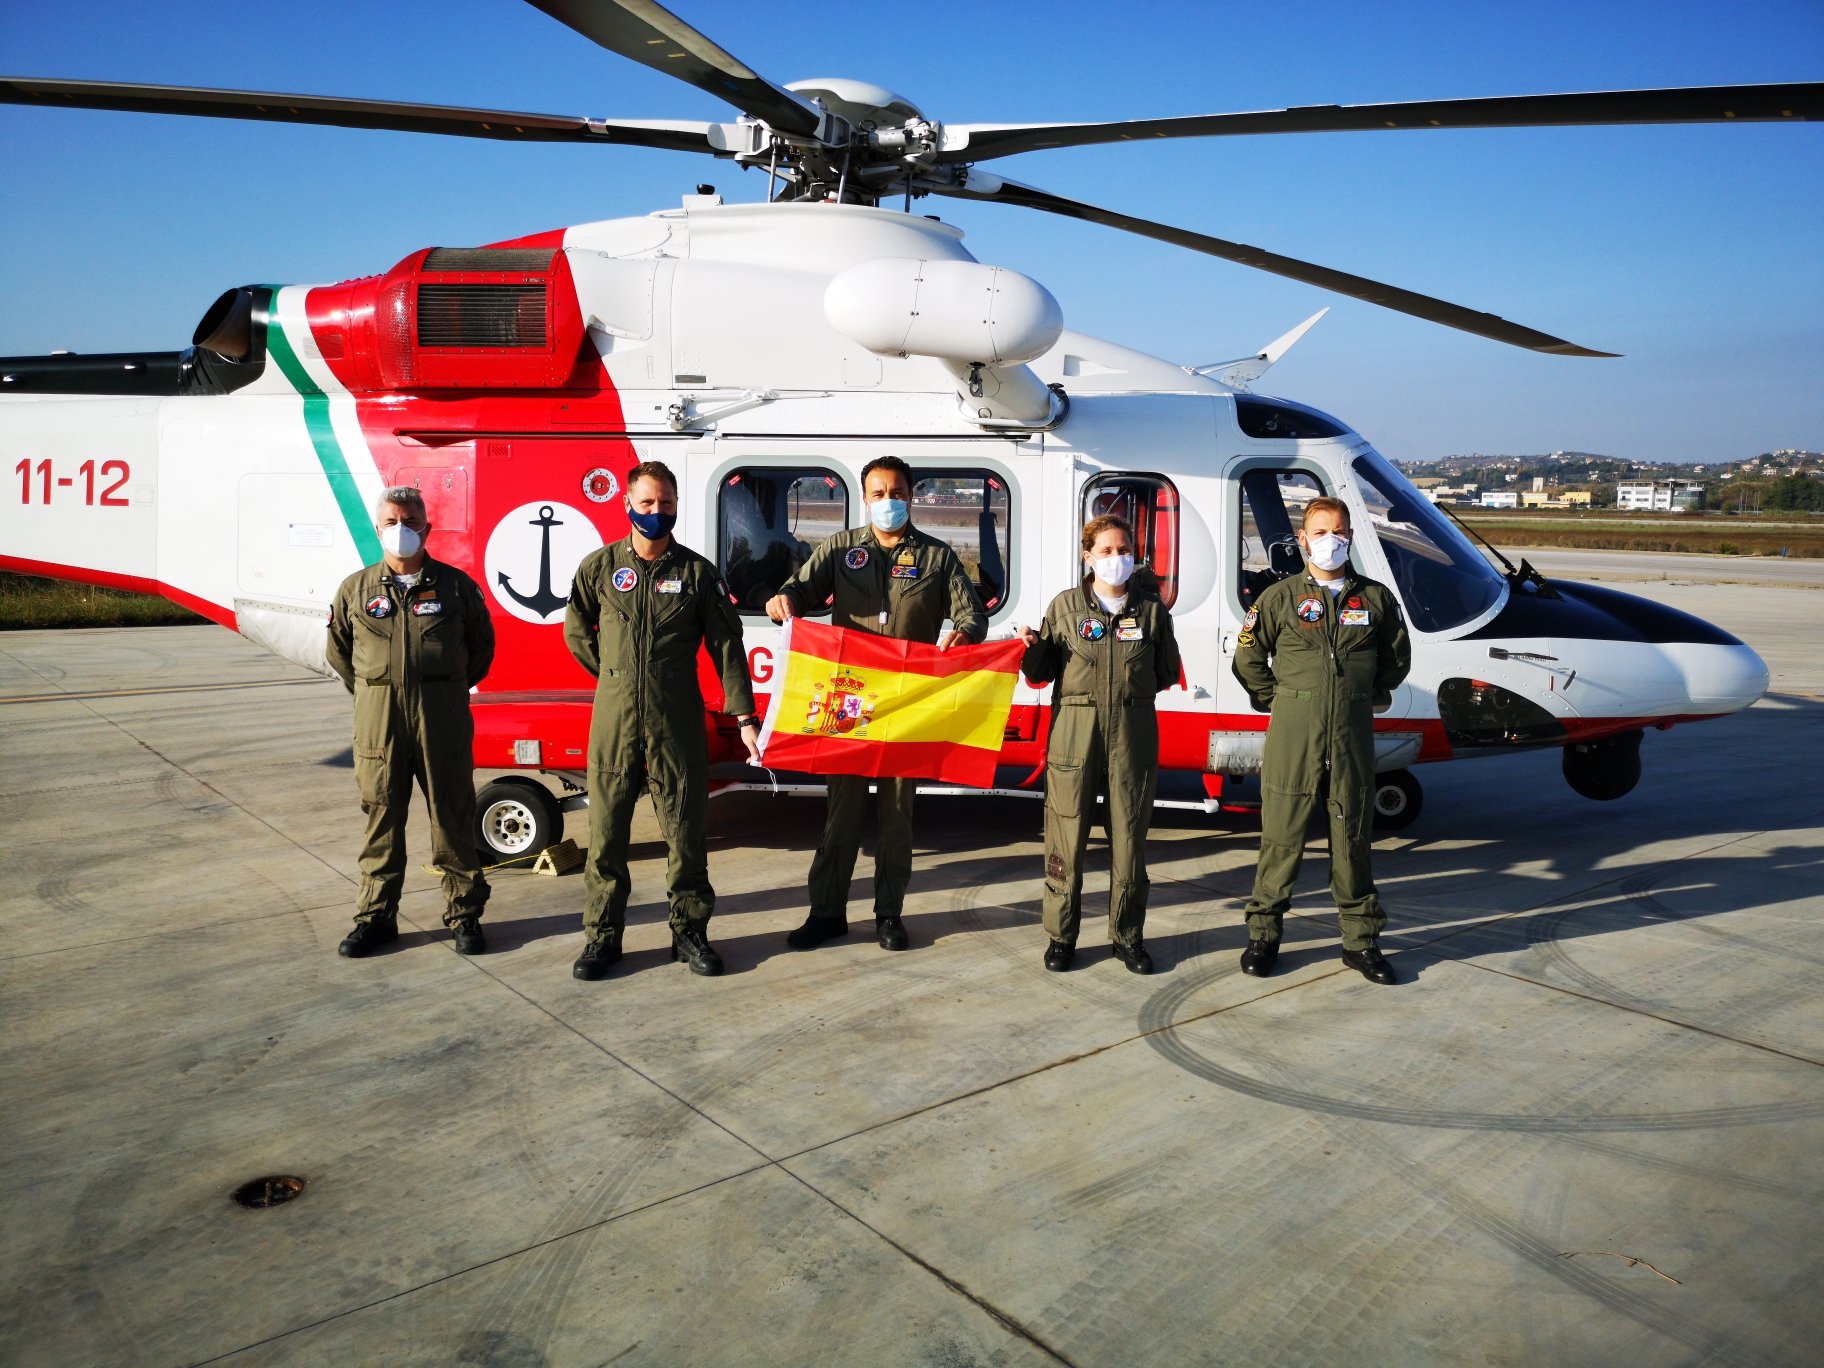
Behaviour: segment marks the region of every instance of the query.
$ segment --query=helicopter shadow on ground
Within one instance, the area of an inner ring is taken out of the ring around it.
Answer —
[[[1754,837],[1815,829],[1824,816],[1806,771],[1789,760],[1824,741],[1824,702],[1784,696],[1706,729],[1703,743],[1651,752],[1640,787],[1617,801],[1595,804],[1568,791],[1552,754],[1531,753],[1444,771],[1406,845],[1375,851],[1376,877],[1391,923],[1383,945],[1414,964],[1539,947],[1563,960],[1556,947],[1577,938],[1683,923],[1714,941],[1751,941],[1740,933],[1701,926],[1706,918],[1816,895],[1824,869],[1824,848],[1783,841],[1760,847]],[[1312,879],[1321,840],[1308,849],[1306,882]],[[1729,787],[1717,792],[1718,767],[1730,771]],[[1707,850],[1691,847],[1713,837],[1723,843]]]

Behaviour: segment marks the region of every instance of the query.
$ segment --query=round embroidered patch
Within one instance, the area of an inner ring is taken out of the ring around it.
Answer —
[[[869,557],[866,548],[860,547],[852,547],[844,555],[844,565],[851,570],[861,570],[867,565]]]
[[[1308,623],[1315,623],[1322,619],[1323,611],[1321,601],[1314,597],[1306,597],[1299,602],[1296,611],[1298,617]]]
[[[637,571],[629,567],[621,567],[616,569],[611,579],[613,585],[619,592],[627,592],[633,589],[638,581]]]
[[[1084,640],[1095,641],[1102,639],[1106,632],[1106,624],[1098,618],[1086,618],[1080,621],[1079,630],[1080,635]]]
[[[369,616],[376,619],[386,618],[393,610],[393,606],[389,597],[385,595],[376,595],[368,600],[365,606],[366,611]]]

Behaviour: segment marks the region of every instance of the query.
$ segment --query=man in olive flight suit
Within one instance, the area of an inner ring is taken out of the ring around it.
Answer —
[[[641,793],[649,790],[668,849],[667,883],[673,961],[683,959],[694,974],[720,975],[724,965],[705,935],[716,897],[708,876],[706,841],[708,758],[704,700],[697,672],[698,648],[705,645],[723,683],[725,711],[738,717],[749,757],[756,762],[759,730],[738,617],[712,562],[674,541],[678,483],[667,466],[653,460],[629,470],[625,487],[630,536],[587,555],[575,571],[565,619],[565,639],[575,658],[598,680],[591,721],[587,771],[591,844],[586,867],[585,948],[572,969],[577,979],[598,980],[621,958],[625,913],[632,889],[627,854],[633,810]]]
[[[1261,594],[1242,622],[1233,668],[1258,710],[1271,710],[1262,770],[1262,841],[1255,882],[1246,911],[1250,942],[1240,961],[1244,973],[1264,978],[1276,963],[1282,924],[1301,866],[1307,826],[1322,793],[1328,811],[1332,893],[1338,908],[1345,962],[1374,983],[1393,984],[1397,977],[1375,942],[1386,921],[1370,872],[1374,769],[1373,712],[1405,678],[1411,665],[1410,642],[1397,600],[1388,587],[1355,573],[1348,565],[1349,513],[1342,501],[1321,496],[1307,503],[1298,539],[1308,572],[1275,583]]]
[[[430,819],[433,864],[442,874],[445,916],[459,954],[481,954],[486,943],[478,922],[490,892],[477,860],[470,690],[489,672],[495,646],[493,629],[481,591],[465,573],[430,559],[423,548],[431,529],[420,490],[402,485],[384,490],[376,506],[376,524],[384,559],[345,579],[333,599],[328,626],[327,662],[354,696],[354,753],[356,778],[368,826],[359,864],[361,874],[355,928],[338,946],[341,956],[362,957],[397,938],[397,912],[406,866],[405,830],[414,780],[425,792]]]
[[[795,575],[765,607],[775,623],[816,611],[833,600],[832,624],[839,627],[947,648],[984,639],[986,614],[963,565],[949,545],[917,530],[910,522],[911,470],[902,459],[887,455],[868,463],[861,475],[869,525],[835,534],[816,548]],[[911,871],[914,779],[833,775],[827,777],[828,809],[825,829],[809,873],[810,908],[806,921],[786,938],[793,948],[807,949],[847,933],[847,897],[859,850],[868,784],[878,785],[878,832],[875,859],[875,913],[877,941],[883,949],[897,951],[910,945],[900,914]],[[953,630],[941,631],[947,617]]]

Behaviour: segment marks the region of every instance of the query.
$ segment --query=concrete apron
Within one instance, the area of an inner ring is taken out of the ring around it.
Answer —
[[[813,952],[788,952],[822,806],[746,795],[711,805],[722,980],[696,979],[666,961],[662,849],[648,809],[639,816],[628,958],[604,983],[575,982],[581,879],[497,874],[485,958],[451,954],[434,878],[413,868],[398,946],[364,961],[343,961],[360,821],[347,754],[347,698],[216,628],[0,635],[0,754],[8,835],[0,990],[0,1257],[11,1272],[0,1337],[20,1362],[655,1363],[1573,1362],[1803,1361],[1824,1330],[1818,1238],[1824,1115],[1819,799],[1806,756],[1824,739],[1824,662],[1795,644],[1816,594],[1678,585],[1655,595],[1723,623],[1765,652],[1785,693],[1732,720],[1647,736],[1642,787],[1613,805],[1576,798],[1548,754],[1425,768],[1426,814],[1375,852],[1401,987],[1376,988],[1340,966],[1317,842],[1275,977],[1251,981],[1235,969],[1258,826],[1164,814],[1151,842],[1153,979],[1129,975],[1102,950],[1106,855],[1098,839],[1077,971],[1043,972],[1037,804],[922,799],[908,954],[883,954],[866,933],[869,883],[857,879],[852,936]],[[274,1172],[309,1180],[297,1201],[250,1212],[227,1196],[242,1181]]]

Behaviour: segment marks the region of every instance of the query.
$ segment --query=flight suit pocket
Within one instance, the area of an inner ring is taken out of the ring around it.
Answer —
[[[387,805],[390,784],[390,758],[386,749],[357,745],[354,749],[354,767],[360,798],[364,812]]]
[[[377,621],[364,614],[355,619],[355,629],[352,635],[351,660],[353,673],[360,679],[386,679],[390,672],[393,623],[391,617]]]
[[[420,671],[423,676],[441,677],[467,681],[467,650],[460,624],[451,616],[440,615],[414,618],[414,626],[419,638]]]
[[[1308,796],[1315,793],[1321,764],[1317,743],[1318,731],[1318,703],[1307,690],[1282,689],[1276,690],[1263,751],[1262,790],[1282,795]]]
[[[1085,798],[1086,762],[1092,747],[1096,722],[1095,709],[1087,697],[1067,697],[1060,699],[1054,710],[1047,750],[1046,781],[1047,803],[1057,815],[1068,818],[1080,816]]]

